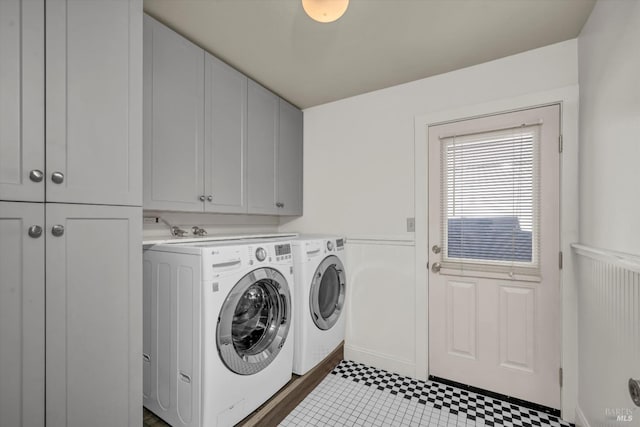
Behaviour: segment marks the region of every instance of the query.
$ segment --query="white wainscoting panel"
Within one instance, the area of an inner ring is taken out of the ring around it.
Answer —
[[[414,245],[413,240],[391,239],[377,236],[370,238],[363,237],[353,238],[347,237],[346,251],[347,289],[346,316],[345,359],[352,360],[404,375],[415,376],[415,331],[416,325],[415,308]]]
[[[626,425],[640,426],[640,409],[632,402],[628,389],[629,378],[640,379],[640,257],[602,250],[574,244],[574,250],[578,254],[579,284],[579,370],[578,417],[583,425],[600,426]]]

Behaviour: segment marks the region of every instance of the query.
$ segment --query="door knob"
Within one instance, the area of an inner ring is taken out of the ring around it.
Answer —
[[[62,225],[54,225],[51,230],[53,235],[54,236],[59,237],[63,235],[64,233],[64,226]]]
[[[437,245],[433,245],[432,250],[433,253],[435,254],[439,254],[441,251],[441,247],[436,244]]]
[[[438,262],[434,262],[431,267],[431,271],[434,273],[439,273],[441,268],[441,264]]]
[[[33,238],[39,238],[42,234],[42,227],[41,227],[37,225],[32,225],[34,226],[29,227],[28,232],[29,236]]]
[[[629,391],[631,398],[633,402],[636,406],[640,407],[640,380],[630,378],[628,382]]]
[[[55,172],[53,173],[52,174],[51,179],[54,183],[59,184],[63,183],[64,179],[64,174],[61,172]]]
[[[30,172],[29,177],[33,182],[40,182],[43,180],[43,176],[44,176],[43,172],[37,169],[35,169]]]

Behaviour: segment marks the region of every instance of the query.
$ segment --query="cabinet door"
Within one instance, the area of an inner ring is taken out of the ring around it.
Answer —
[[[44,203],[18,203],[0,202],[0,426],[25,427],[44,426],[45,389],[44,376],[45,361],[44,356],[45,333],[44,312],[45,307],[44,268],[44,260],[45,236],[32,232],[34,237],[30,237],[28,230],[33,226],[44,228]]]
[[[303,189],[303,113],[297,108],[281,99],[280,101],[279,128],[277,174],[277,200],[279,204],[278,214],[283,215],[302,215]]]
[[[276,148],[278,133],[279,98],[253,81],[248,81],[248,88],[248,213],[277,214],[279,210],[276,206]]]
[[[0,200],[37,201],[44,201],[44,181],[34,182],[29,177],[31,171],[44,173],[45,167],[44,144],[44,0],[0,0]]]
[[[207,198],[204,211],[226,213],[247,213],[246,153],[247,147],[247,77],[211,55],[206,54],[205,59],[205,192]]]
[[[204,152],[204,51],[178,34],[146,15],[144,19],[144,95],[145,99],[144,164],[144,209],[154,209],[188,211],[202,211],[204,190],[203,181]]]
[[[140,167],[142,160],[142,0],[105,1],[101,0],[46,0],[46,162],[47,168],[46,187],[46,201],[141,206],[142,174]]]
[[[52,204],[46,206],[46,276],[47,280],[46,303],[46,391],[47,395],[46,422],[48,427],[124,426],[139,427],[142,423],[142,229],[141,208],[108,206]]]

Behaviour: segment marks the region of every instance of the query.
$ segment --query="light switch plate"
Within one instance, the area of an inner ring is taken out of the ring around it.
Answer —
[[[411,217],[406,219],[407,228],[407,232],[414,232],[415,230],[415,218],[413,217]]]

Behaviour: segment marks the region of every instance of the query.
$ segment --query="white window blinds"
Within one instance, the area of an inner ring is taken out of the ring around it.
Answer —
[[[444,239],[442,269],[483,271],[506,274],[512,278],[514,274],[539,276],[539,139],[540,125],[530,125],[510,129],[459,136],[441,138],[442,203],[441,224]]]

